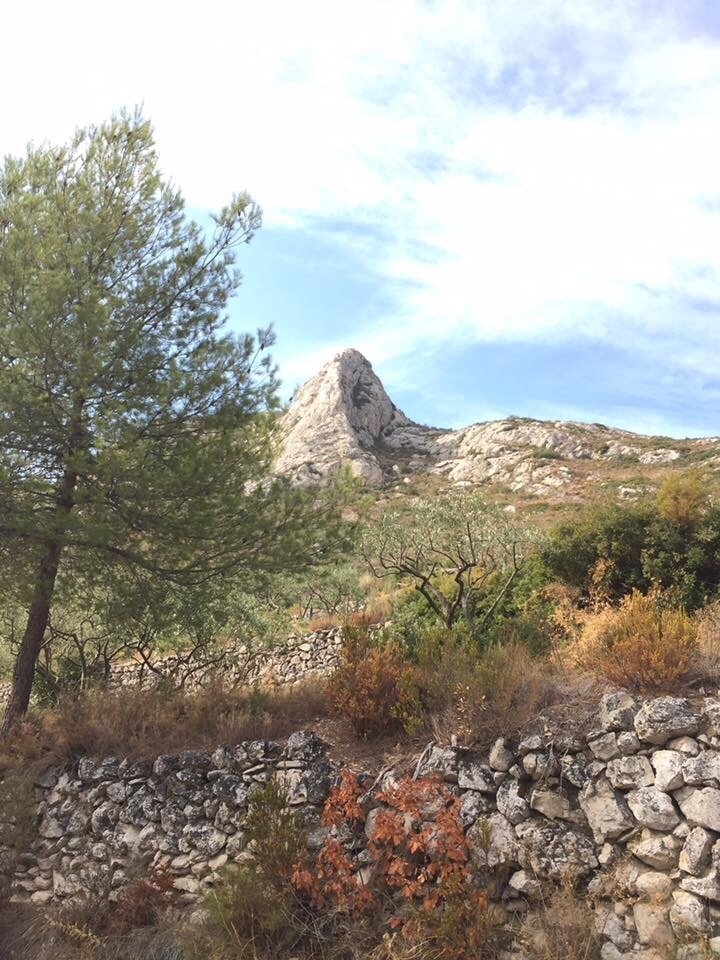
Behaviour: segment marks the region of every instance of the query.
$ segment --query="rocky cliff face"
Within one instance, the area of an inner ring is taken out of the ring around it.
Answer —
[[[703,459],[704,464],[720,466],[720,438],[708,438],[682,441],[644,436],[598,424],[567,421],[542,421],[514,417],[479,423],[457,430],[436,429],[415,423],[394,405],[367,359],[354,348],[339,353],[299,390],[282,421],[283,443],[276,470],[300,483],[324,482],[345,465],[369,484],[377,486],[390,478],[424,472],[443,475],[452,486],[468,486],[488,482],[500,483],[512,491],[539,494],[561,492],[576,480],[589,484],[601,477],[604,465],[633,464],[646,467]],[[597,471],[576,469],[583,460],[596,463]]]
[[[373,485],[383,481],[383,470],[377,455],[379,445],[397,432],[416,427],[391,401],[368,361],[357,350],[349,349],[339,354],[301,388],[293,400],[283,422],[284,444],[277,466],[279,472],[290,475],[299,482],[315,482],[330,478],[343,464],[349,464],[353,472]]]

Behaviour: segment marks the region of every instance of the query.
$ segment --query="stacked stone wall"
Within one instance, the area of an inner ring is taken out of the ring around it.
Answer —
[[[659,957],[655,951],[679,944],[678,958],[700,956],[686,941],[702,939],[720,951],[720,699],[663,697],[640,701],[621,691],[603,697],[594,729],[586,736],[547,727],[518,741],[499,739],[488,753],[434,744],[419,759],[416,776],[440,778],[460,800],[460,815],[478,872],[496,868],[505,879],[500,899],[509,912],[533,909],[545,881],[572,880],[596,905],[596,920],[604,940],[602,960]],[[290,802],[308,829],[308,845],[317,849],[330,832],[320,824],[320,811],[342,764],[327,759],[324,743],[308,731],[295,734],[283,745],[264,740],[135,762],[114,758],[84,759],[70,770],[49,770],[35,786],[35,833],[6,876],[14,899],[39,903],[60,902],[101,881],[113,896],[135,872],[138,864],[170,871],[183,898],[193,903],[220,879],[223,866],[246,857],[244,822],[252,792],[271,778],[283,780]],[[372,834],[375,811],[383,808],[382,790],[400,774],[388,770],[362,801],[367,816],[362,837],[337,835],[348,843],[360,876],[369,861],[360,848]]]
[[[342,628],[335,627],[288,638],[284,643],[269,649],[252,650],[240,644],[232,652],[222,672],[223,679],[232,684],[266,684],[270,686],[279,686],[296,683],[314,676],[328,675],[338,663],[342,644]],[[185,664],[175,655],[168,655],[153,662],[153,669],[139,660],[120,662],[112,667],[108,685],[111,690],[127,686],[151,686],[164,677],[171,680],[191,674],[184,686],[191,689],[200,685],[213,674],[212,670],[198,670],[196,674],[191,673],[194,664]],[[10,693],[10,682],[0,682],[0,704],[6,702]]]

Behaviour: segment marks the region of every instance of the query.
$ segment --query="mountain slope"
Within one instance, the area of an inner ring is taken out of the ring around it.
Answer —
[[[376,486],[397,477],[430,474],[444,477],[449,485],[465,486],[488,482],[500,484],[514,492],[566,495],[574,488],[606,477],[611,467],[634,468],[636,474],[667,465],[687,465],[700,462],[720,467],[720,439],[714,438],[679,440],[646,436],[593,423],[566,421],[541,421],[515,417],[475,424],[458,430],[437,429],[415,423],[394,405],[367,359],[355,349],[341,351],[298,391],[282,421],[283,443],[276,470],[300,483],[325,482],[345,463],[368,484]]]

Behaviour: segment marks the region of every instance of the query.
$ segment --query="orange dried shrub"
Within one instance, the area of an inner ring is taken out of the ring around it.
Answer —
[[[413,780],[405,778],[378,796],[389,809],[382,811],[376,818],[369,847],[375,866],[378,885],[401,897],[404,902],[390,918],[389,923],[409,947],[419,947],[438,960],[462,960],[470,956],[489,956],[498,948],[503,915],[489,904],[486,892],[475,885],[471,869],[469,847],[459,816],[460,800],[441,783],[431,779]]]
[[[394,643],[377,641],[364,632],[347,629],[341,662],[328,681],[328,693],[332,710],[349,721],[358,737],[365,739],[381,735],[400,727],[395,711],[400,698],[401,678],[408,665],[399,648]]]
[[[365,787],[351,770],[345,768],[340,771],[338,782],[331,787],[328,797],[324,805],[321,821],[323,826],[332,827],[338,827],[342,824],[348,824],[352,827],[364,824],[366,818],[363,810],[359,803],[359,799],[365,791]]]
[[[392,945],[391,956],[427,956],[439,960],[462,960],[468,956],[489,957],[499,941],[500,913],[490,906],[486,893],[475,884],[470,865],[469,848],[459,816],[459,800],[441,782],[430,779],[412,780],[406,777],[376,796],[383,805],[373,816],[368,847],[370,862],[361,876],[354,870],[351,856],[335,837],[328,838],[313,863],[300,864],[294,878],[295,887],[315,908],[356,918],[372,915],[383,918],[390,932],[383,943]],[[322,816],[323,823],[356,834],[369,826],[360,801],[365,787],[349,772],[345,770],[329,797]]]
[[[305,864],[299,864],[292,877],[293,888],[300,894],[304,894],[315,909],[359,917],[371,911],[375,904],[375,898],[372,890],[357,881],[350,858],[338,840],[334,838],[328,838],[324,843],[311,867]]]
[[[687,675],[698,648],[697,624],[682,610],[664,607],[658,595],[644,595],[636,590],[624,599],[619,607],[606,607],[586,616],[576,651],[579,662],[620,685],[640,691],[656,691],[671,688]]]

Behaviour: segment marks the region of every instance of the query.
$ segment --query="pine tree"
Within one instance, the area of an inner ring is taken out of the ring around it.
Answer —
[[[122,114],[103,125],[80,130],[68,145],[32,147],[20,158],[7,158],[0,173],[0,533],[7,574],[22,574],[27,621],[19,646],[3,732],[27,709],[59,571],[102,569],[111,577],[113,564],[136,569],[153,577],[191,585],[241,569],[282,569],[300,561],[312,547],[307,515],[334,517],[329,499],[324,514],[308,495],[266,480],[271,462],[276,381],[267,350],[273,335],[233,336],[225,330],[226,307],[240,280],[235,264],[237,245],[248,242],[260,223],[260,211],[246,194],[237,195],[217,217],[212,238],[186,216],[182,196],[160,174],[150,124],[139,114]]]

